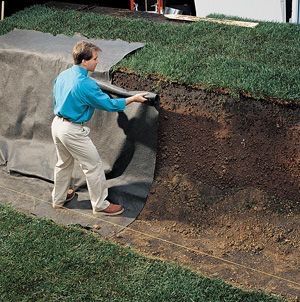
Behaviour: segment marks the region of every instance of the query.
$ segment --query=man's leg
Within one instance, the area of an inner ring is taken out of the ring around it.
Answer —
[[[68,134],[63,137],[63,142],[64,144],[75,159],[77,159],[86,177],[86,179],[92,206],[94,212],[100,211],[105,209],[111,204],[106,199],[108,194],[108,190],[106,186],[106,180],[102,162],[95,146],[89,137],[89,128],[78,125],[72,124],[70,122],[70,128]]]
[[[54,188],[52,192],[52,197],[53,207],[57,207],[62,206],[66,201],[67,195],[71,180],[74,163],[74,159],[71,154],[63,144],[58,137],[59,127],[59,122],[54,120],[52,126],[52,134],[56,149],[57,157],[57,162],[54,169]]]

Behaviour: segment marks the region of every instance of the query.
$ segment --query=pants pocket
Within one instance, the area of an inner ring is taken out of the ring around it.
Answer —
[[[86,126],[83,126],[81,132],[82,130],[83,135],[88,136],[90,132],[90,128]]]

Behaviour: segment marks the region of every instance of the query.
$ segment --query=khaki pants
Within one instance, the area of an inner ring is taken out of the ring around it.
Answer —
[[[86,177],[86,180],[92,206],[94,212],[105,209],[110,204],[106,199],[108,192],[106,185],[105,187],[106,180],[101,159],[95,146],[89,137],[90,128],[79,124],[72,123],[56,116],[53,121],[51,126],[53,140],[55,144],[58,159],[54,171],[54,188],[52,194],[52,200],[54,205],[62,205],[65,201],[70,184],[74,163],[74,159],[77,159]]]

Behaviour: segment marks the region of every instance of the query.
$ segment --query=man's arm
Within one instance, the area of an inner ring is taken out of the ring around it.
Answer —
[[[123,111],[127,105],[132,104],[130,103],[137,102],[142,103],[147,100],[144,96],[148,92],[137,94],[133,96],[125,98],[120,98],[116,99],[110,98],[108,94],[104,93],[95,81],[89,79],[81,86],[86,96],[86,102],[91,106],[95,108],[104,110],[112,112],[113,111]]]

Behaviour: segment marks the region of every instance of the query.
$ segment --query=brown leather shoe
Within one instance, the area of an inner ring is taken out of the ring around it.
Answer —
[[[73,199],[76,195],[75,190],[73,189],[69,189],[67,193],[66,201],[64,202],[67,202]]]
[[[103,210],[94,212],[94,214],[100,213],[105,215],[108,216],[115,216],[120,214],[124,212],[124,208],[120,205],[115,204],[111,203],[110,203],[108,207]]]
[[[60,209],[64,207],[65,203],[72,200],[76,195],[76,194],[75,190],[71,189],[69,189],[67,193],[67,196],[65,201],[61,204],[52,204],[52,207],[55,209]]]

